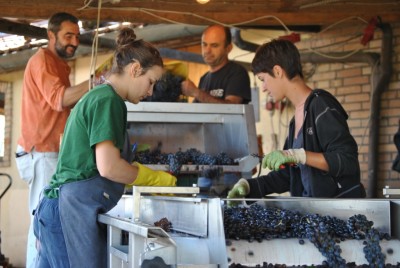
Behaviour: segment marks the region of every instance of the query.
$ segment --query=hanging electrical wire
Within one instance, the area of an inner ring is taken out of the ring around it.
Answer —
[[[166,10],[161,10],[145,8],[125,7],[121,8],[117,7],[107,7],[103,9],[112,10],[136,11],[144,13],[157,18],[164,21],[177,24],[188,24],[184,23],[174,20],[165,18],[161,16],[153,13],[158,12],[174,14],[187,15],[199,18],[212,23],[217,24],[228,27],[233,27],[246,24],[260,20],[265,19],[272,18],[279,22],[282,26],[287,32],[291,32],[289,28],[277,17],[272,15],[267,15],[258,17],[254,19],[237,23],[231,24],[227,24],[220,21],[216,20],[191,12],[185,12]],[[85,4],[85,9],[92,9],[89,4]]]
[[[94,1],[92,0],[85,0],[84,2],[84,6],[80,8],[76,9],[79,10],[83,10],[91,6],[89,5]]]
[[[291,33],[291,30],[286,26],[284,22],[277,17],[272,15],[268,15],[257,17],[251,20],[244,21],[231,24],[227,24],[217,20],[191,12],[183,12],[167,10],[161,10],[145,8],[127,7],[119,8],[121,7],[105,7],[102,9],[113,10],[128,10],[141,12],[167,22],[177,24],[185,24],[175,20],[165,18],[155,13],[159,12],[192,16],[198,18],[199,18],[211,23],[218,24],[228,27],[235,27],[251,23],[259,20],[271,18],[279,22],[285,32]],[[336,46],[343,45],[361,36],[361,33],[357,33],[345,40],[322,46],[309,46],[306,50],[326,58],[337,59],[345,59],[363,50],[362,47],[349,52],[347,54],[339,56],[333,56],[321,51],[323,49],[331,49]],[[334,23],[330,25],[318,33],[307,41],[311,44],[313,43],[313,39],[318,40],[320,39],[320,35],[345,22],[351,20],[358,20],[368,25],[368,21],[356,16],[350,16]],[[97,9],[98,13],[97,29],[93,44],[92,62],[90,75],[92,76],[95,64],[95,60],[97,56],[98,36],[99,21],[100,19],[101,0],[99,0]],[[93,0],[85,0],[84,4],[85,5],[78,10],[89,9],[94,9],[91,6]],[[331,1],[322,1],[325,2],[338,2],[333,0]]]
[[[104,9],[111,10],[127,10],[141,12],[154,17],[163,21],[176,24],[187,24],[175,20],[166,18],[155,13],[159,12],[173,14],[187,15],[202,19],[210,23],[222,25],[228,27],[236,27],[247,24],[264,19],[269,19],[271,18],[277,21],[282,27],[285,32],[290,34],[292,31],[286,25],[283,21],[276,16],[270,15],[261,16],[250,20],[229,24],[227,24],[217,20],[191,12],[186,12],[166,10],[151,9],[147,8],[127,7],[104,7]],[[333,57],[325,53],[320,51],[320,49],[325,48],[331,47],[339,44],[343,42],[337,42],[330,45],[326,45],[322,47],[309,47],[308,50],[323,57],[339,59],[343,59],[347,58],[360,51],[362,48],[352,51],[345,55],[338,57]],[[354,16],[350,16],[334,23],[317,33],[315,39],[319,39],[319,35],[325,32],[338,25],[350,20],[356,19],[361,21],[366,24],[369,22],[360,17]],[[85,0],[85,5],[80,9],[91,9],[94,8],[90,6],[93,0]],[[323,2],[336,2],[340,0],[328,0],[326,1],[320,1]],[[353,38],[359,37],[359,35],[352,37]],[[310,42],[312,44],[312,38]]]
[[[377,1],[369,2],[363,1],[355,2],[357,1],[339,0],[321,0],[323,1],[319,1],[312,3],[304,4],[299,6],[299,9],[304,9],[311,8],[319,6],[331,4],[344,5],[362,5],[364,6],[369,5],[373,6],[374,5],[381,5],[379,6],[386,5],[399,5],[399,1],[397,0],[382,2],[384,1]],[[344,6],[340,7],[343,8],[343,7]]]
[[[102,5],[102,0],[99,0],[98,2],[97,15],[97,19],[95,33],[93,40],[92,46],[91,61],[89,71],[89,88],[90,90],[93,86],[93,79],[95,76],[96,60],[97,62],[98,46],[99,29],[100,21],[100,17]],[[93,0],[90,0],[88,4],[91,4],[89,3]]]

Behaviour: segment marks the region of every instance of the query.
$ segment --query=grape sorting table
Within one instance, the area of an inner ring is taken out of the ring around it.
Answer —
[[[109,264],[110,268],[125,267],[228,267],[233,264],[239,264],[254,267],[265,262],[274,264],[299,265],[315,265],[322,264],[324,258],[318,250],[307,240],[304,245],[299,245],[299,239],[292,238],[286,239],[275,239],[251,242],[244,240],[226,239],[224,231],[224,218],[225,200],[218,198],[199,197],[199,187],[134,187],[133,195],[124,195],[116,207],[108,213],[99,215],[99,221],[107,224]],[[259,205],[283,209],[294,210],[304,213],[313,213],[346,219],[355,214],[363,214],[370,220],[379,231],[391,234],[392,240],[382,240],[380,244],[382,252],[386,254],[386,263],[396,265],[400,262],[400,199],[329,199],[287,198],[277,198],[254,200]],[[343,257],[349,262],[353,262],[358,265],[368,264],[363,253],[363,240],[347,240],[340,243]],[[165,217],[171,224],[171,230],[167,232],[153,224]],[[158,192],[165,195],[153,195]]]

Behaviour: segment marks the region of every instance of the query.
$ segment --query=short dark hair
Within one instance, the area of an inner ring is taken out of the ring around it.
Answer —
[[[275,65],[279,65],[286,73],[289,79],[291,79],[298,75],[303,79],[302,64],[301,66],[300,54],[296,46],[291,42],[287,40],[281,39],[275,39],[262,45],[258,47],[254,58],[252,62],[252,70],[254,74],[260,73],[262,72],[267,73],[274,77],[273,68]]]
[[[48,30],[56,34],[60,31],[61,25],[64,21],[69,21],[73,23],[78,24],[79,20],[74,16],[68,13],[63,12],[59,12],[51,16],[48,22]]]

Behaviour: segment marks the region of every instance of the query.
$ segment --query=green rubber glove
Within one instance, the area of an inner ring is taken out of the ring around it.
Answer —
[[[176,186],[176,184],[177,178],[172,175],[171,174],[164,171],[159,171],[153,170],[137,162],[132,163],[138,167],[138,173],[137,177],[132,184],[129,184],[129,186]]]
[[[281,151],[281,150],[274,151],[268,154],[263,158],[262,165],[263,168],[269,168],[270,170],[274,170],[276,171],[280,169],[282,165],[289,164],[305,164],[306,160],[306,155],[305,151],[302,147],[301,149],[293,149],[285,150]]]
[[[250,191],[250,187],[249,184],[246,179],[241,178],[233,187],[228,193],[227,198],[242,198],[248,195]],[[238,205],[241,202],[237,201],[230,201],[228,200],[227,204],[229,208],[230,207]]]

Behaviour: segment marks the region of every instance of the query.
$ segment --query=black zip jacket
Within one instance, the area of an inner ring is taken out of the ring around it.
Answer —
[[[310,179],[311,190],[310,197],[316,197],[335,198],[339,197],[346,198],[358,198],[365,197],[365,192],[364,188],[360,182],[360,170],[358,158],[358,148],[356,142],[350,133],[347,123],[348,115],[335,97],[325,90],[315,89],[307,99],[304,107],[303,142],[305,151],[322,152],[329,166],[329,172],[324,171],[307,166],[310,170]],[[300,171],[297,167],[286,166],[284,169],[277,171],[272,171],[268,174],[255,179],[249,179],[250,189],[249,197],[256,198],[260,198],[272,193],[282,193],[290,191],[291,196],[302,196],[303,192],[303,186]],[[284,150],[289,149],[293,143],[295,127],[294,118],[290,122],[289,129],[289,133],[284,146]]]

